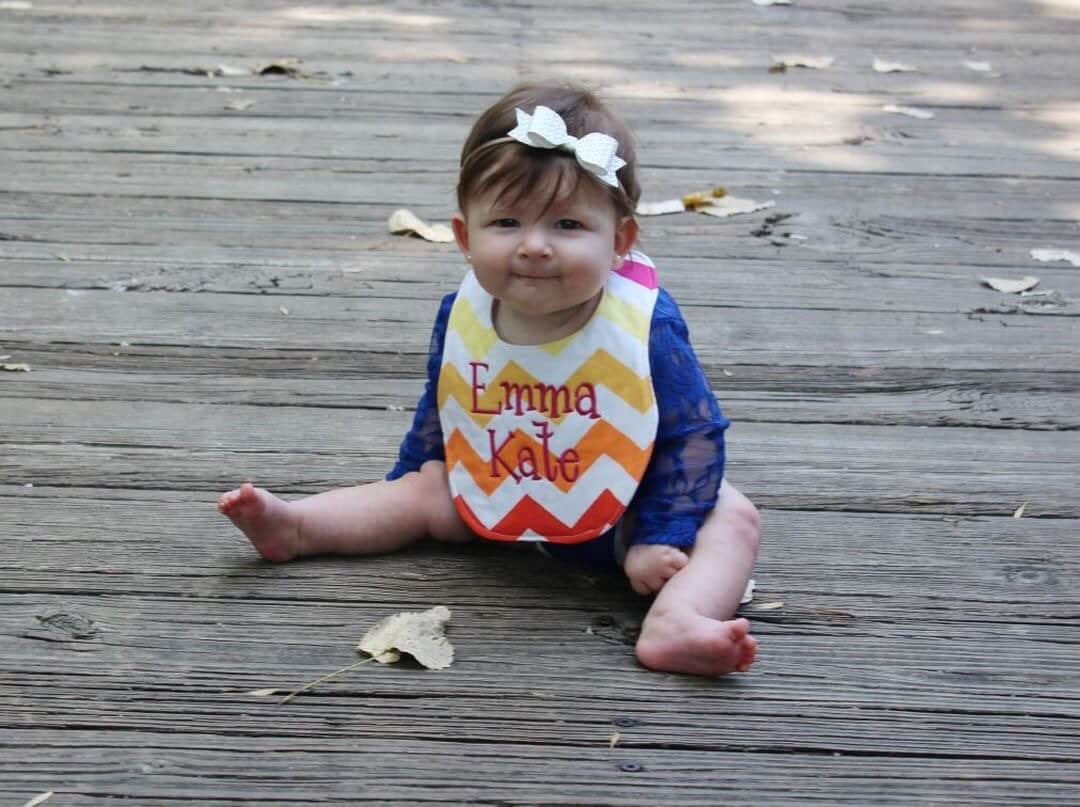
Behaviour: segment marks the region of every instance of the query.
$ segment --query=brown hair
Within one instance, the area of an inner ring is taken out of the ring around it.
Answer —
[[[582,177],[599,184],[610,193],[618,217],[633,216],[641,192],[636,177],[637,162],[631,131],[592,92],[572,83],[546,82],[519,84],[488,108],[475,122],[465,142],[461,155],[457,196],[459,208],[464,214],[467,200],[499,187],[498,201],[516,204],[541,188],[550,188],[545,207],[564,194],[573,193]],[[516,124],[516,107],[531,114],[537,105],[548,106],[562,117],[570,135],[581,137],[591,132],[607,133],[619,142],[617,153],[627,164],[616,173],[620,184],[617,188],[606,185],[581,168],[570,153],[561,149],[534,148],[505,138],[507,134]]]

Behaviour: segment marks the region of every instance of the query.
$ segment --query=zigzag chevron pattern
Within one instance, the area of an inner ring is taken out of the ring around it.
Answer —
[[[492,525],[502,520],[527,498],[544,507],[565,524],[577,523],[592,508],[592,503],[606,491],[624,506],[626,502],[636,489],[638,480],[632,477],[619,465],[609,458],[603,457],[594,463],[576,484],[581,486],[582,495],[569,497],[546,479],[532,485],[527,489],[506,479],[485,499],[476,499],[476,491],[472,489],[472,477],[461,465],[450,473],[451,480],[457,485],[456,494],[465,495],[468,500],[482,502],[484,522]]]
[[[451,489],[459,512],[474,531],[496,540],[547,540],[570,543],[592,538],[614,525],[635,493],[652,454],[658,416],[649,365],[648,342],[650,321],[658,289],[655,270],[646,257],[637,252],[610,276],[595,314],[579,333],[545,345],[517,346],[501,342],[491,320],[492,301],[471,272],[465,279],[450,314],[437,391]]]

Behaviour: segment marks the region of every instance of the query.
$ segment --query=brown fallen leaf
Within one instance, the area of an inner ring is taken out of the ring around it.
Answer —
[[[302,62],[301,58],[287,57],[271,61],[270,63],[256,67],[252,72],[257,75],[287,75],[290,77],[299,77],[302,75],[299,66]]]
[[[934,118],[934,113],[925,109],[899,105],[889,104],[882,107],[883,111],[923,120],[928,120]]]
[[[759,611],[775,610],[783,607],[784,603],[780,601],[759,604],[752,610]]]
[[[440,605],[422,612],[404,612],[390,616],[380,621],[368,631],[357,646],[357,650],[368,654],[381,663],[393,663],[399,660],[402,652],[411,655],[421,664],[430,669],[442,669],[452,664],[454,652],[452,646],[445,635],[445,627],[451,616],[450,609]]]
[[[740,601],[740,605],[749,603],[753,601],[753,597],[755,586],[755,579],[748,579],[744,592]]]
[[[717,217],[726,217],[753,212],[775,206],[775,201],[758,202],[748,199],[729,196],[718,200],[712,204],[698,208],[698,212]]]
[[[428,669],[442,669],[452,664],[454,652],[452,646],[445,635],[445,626],[451,617],[450,609],[440,605],[422,612],[404,612],[392,615],[378,622],[366,633],[357,646],[357,651],[370,654],[367,658],[329,673],[294,690],[281,699],[280,704],[286,703],[299,694],[313,688],[319,684],[362,665],[375,661],[385,664],[397,662],[403,653],[407,653]]]
[[[716,199],[720,199],[727,196],[727,192],[725,188],[721,186],[717,186],[709,190],[696,192],[683,196],[680,200],[686,209],[693,210],[714,204]]]
[[[834,64],[836,57],[828,56],[812,56],[796,54],[786,54],[778,56],[773,56],[773,63],[770,68],[770,72],[783,72],[790,68],[801,68],[821,70],[826,69]]]
[[[637,206],[635,211],[637,215],[644,216],[653,216],[671,214],[685,212],[686,208],[681,199],[671,199],[655,202],[648,202],[640,201]]]
[[[1080,253],[1061,249],[1032,249],[1029,254],[1033,259],[1044,262],[1053,262],[1064,261],[1069,263],[1073,266],[1080,267]]]
[[[392,213],[388,221],[388,229],[392,234],[401,235],[410,235],[414,234],[428,241],[440,243],[450,243],[454,241],[453,231],[445,224],[429,224],[421,219],[408,209],[399,209]]]
[[[906,72],[918,72],[918,68],[914,66],[899,62],[895,62],[889,61],[875,57],[872,66],[875,72],[883,73]]]
[[[1018,294],[1033,288],[1040,282],[1038,277],[1032,276],[1024,276],[1023,278],[1017,279],[986,277],[981,278],[982,283],[997,291],[1012,294]]]

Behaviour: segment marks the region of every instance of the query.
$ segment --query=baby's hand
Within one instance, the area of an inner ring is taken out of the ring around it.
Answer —
[[[653,594],[659,591],[669,579],[686,565],[689,559],[686,553],[676,547],[656,544],[640,544],[630,547],[624,565],[624,570],[634,591],[643,595]]]

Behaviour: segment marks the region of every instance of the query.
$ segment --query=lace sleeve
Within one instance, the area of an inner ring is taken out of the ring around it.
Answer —
[[[412,471],[418,471],[423,464],[430,460],[443,460],[445,455],[437,402],[437,386],[450,311],[456,294],[450,294],[443,298],[437,315],[430,342],[427,366],[427,380],[424,391],[418,403],[410,431],[406,434],[400,446],[398,459],[394,467],[386,476],[387,481],[396,479]]]
[[[632,505],[637,521],[632,543],[666,544],[684,547],[692,546],[699,528],[716,503],[718,490],[723,478],[725,453],[724,432],[729,423],[722,413],[690,343],[687,327],[674,300],[662,288],[654,312],[650,337],[650,358],[652,377],[659,413],[659,422],[654,452]]]

